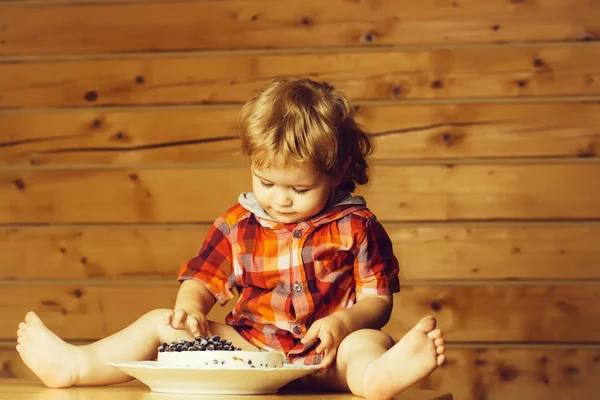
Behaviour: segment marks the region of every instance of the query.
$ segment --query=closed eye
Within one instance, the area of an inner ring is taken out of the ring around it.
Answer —
[[[274,184],[270,183],[266,183],[262,181],[260,181],[263,187],[268,188],[273,187]]]
[[[304,194],[310,190],[311,189],[306,189],[300,190],[293,188],[294,192],[300,195]]]

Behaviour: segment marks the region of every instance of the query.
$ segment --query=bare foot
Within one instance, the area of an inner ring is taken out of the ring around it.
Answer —
[[[368,366],[365,372],[365,397],[370,400],[378,400],[391,399],[401,392],[427,376],[445,361],[444,341],[441,330],[435,329],[436,321],[433,317],[429,316],[422,319],[394,346]]]
[[[32,370],[48,388],[62,388],[71,386],[78,381],[82,359],[80,352],[76,347],[65,342],[47,328],[35,313],[29,312],[25,317],[25,321],[20,323],[17,333],[17,344],[16,348],[26,366]]]

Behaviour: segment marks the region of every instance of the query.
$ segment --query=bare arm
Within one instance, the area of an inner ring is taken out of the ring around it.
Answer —
[[[202,283],[192,280],[186,280],[181,285],[177,297],[174,310],[166,313],[164,317],[164,323],[175,329],[187,329],[196,336],[210,336],[206,315],[210,312],[216,301],[214,297]]]
[[[199,313],[205,315],[209,313],[216,301],[214,297],[203,284],[197,281],[191,279],[183,282],[180,287],[177,297],[174,309],[177,310],[181,309],[189,313],[194,314]]]
[[[357,293],[357,302],[350,308],[338,311],[332,315],[339,318],[348,329],[350,333],[360,329],[379,329],[386,325],[389,320],[391,314],[393,303],[393,299],[392,295],[366,295]]]

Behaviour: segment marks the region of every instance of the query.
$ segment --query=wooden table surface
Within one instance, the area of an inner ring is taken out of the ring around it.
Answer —
[[[135,400],[139,399],[166,400],[174,399],[179,400],[201,399],[238,400],[267,400],[271,399],[300,400],[325,399],[332,400],[342,400],[361,399],[350,394],[328,393],[280,393],[276,395],[264,395],[240,396],[236,395],[210,396],[167,394],[151,392],[146,386],[131,384],[96,387],[78,387],[66,389],[48,389],[39,382],[35,381],[18,379],[0,379],[0,400],[17,399],[46,400],[89,400],[120,399]],[[452,396],[448,393],[428,390],[416,390],[410,389],[395,398],[399,400],[452,400]]]

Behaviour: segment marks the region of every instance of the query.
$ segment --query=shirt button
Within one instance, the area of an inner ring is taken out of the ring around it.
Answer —
[[[293,236],[296,238],[300,238],[302,237],[302,233],[301,230],[296,230],[293,232]]]
[[[302,285],[300,283],[297,283],[293,284],[293,290],[296,292],[301,292],[302,290]]]
[[[302,333],[302,329],[298,326],[296,326],[293,328],[293,332],[298,335],[300,335]]]

